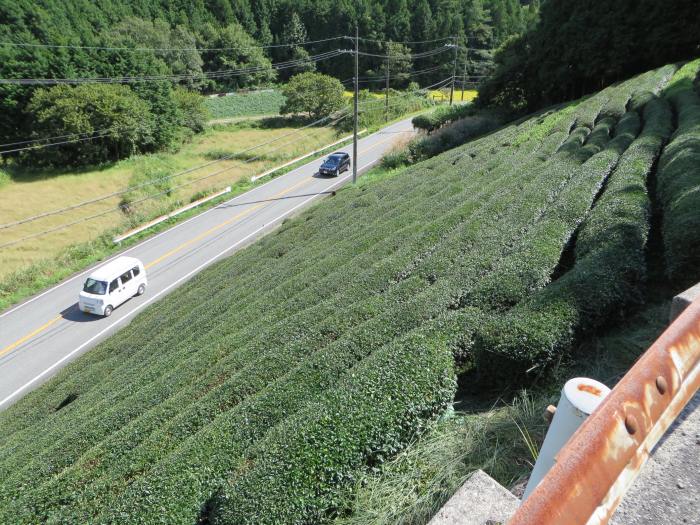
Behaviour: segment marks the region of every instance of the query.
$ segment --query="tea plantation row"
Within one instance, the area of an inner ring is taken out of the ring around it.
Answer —
[[[649,229],[649,200],[645,185],[657,159],[667,172],[674,164],[661,149],[680,155],[693,134],[693,83],[678,87],[689,71],[666,67],[640,76],[566,107],[552,109],[407,169],[397,177],[341,191],[252,246],[206,270],[0,416],[0,523],[192,523],[205,520],[219,524],[324,522],[345,507],[358,472],[395,454],[451,402],[456,383],[454,362],[473,363],[484,382],[527,380],[529,369],[543,370],[568,350],[574,338],[632,300],[645,271],[645,245]],[[681,188],[668,183],[664,188],[669,203],[688,197]],[[674,136],[672,127],[674,107],[688,116]],[[661,92],[671,81],[677,95],[667,101]],[[672,244],[681,248],[691,241],[683,237]],[[674,221],[672,205],[663,220]]]

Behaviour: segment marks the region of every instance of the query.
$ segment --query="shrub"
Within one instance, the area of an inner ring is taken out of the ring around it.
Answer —
[[[209,118],[209,114],[204,102],[203,97],[197,93],[180,88],[173,90],[173,98],[177,106],[179,113],[179,124],[184,127],[189,129],[196,133],[202,132]]]
[[[515,306],[503,315],[494,315],[476,334],[475,350],[478,370],[482,379],[522,383],[534,369],[538,373],[566,355],[578,336],[601,325],[626,305],[638,299],[638,286],[645,276],[645,249],[649,228],[649,200],[645,190],[646,180],[671,129],[671,113],[663,101],[647,104],[645,111],[645,126],[642,133],[622,156],[617,167],[610,177],[607,189],[595,206],[581,228],[575,254],[576,260],[573,268],[551,284]]]
[[[335,78],[319,73],[308,72],[294,75],[283,88],[283,94],[286,101],[280,110],[280,114],[308,113],[313,120],[329,115],[345,106],[345,102],[343,96],[344,86]]]
[[[494,115],[478,115],[462,118],[444,126],[431,135],[414,139],[408,146],[412,163],[419,162],[425,160],[445,151],[456,147],[481,135],[491,132],[500,126],[500,119]]]
[[[413,127],[424,130],[430,133],[449,123],[474,113],[474,108],[469,104],[458,104],[451,106],[445,105],[439,106],[431,112],[416,116],[412,121]]]
[[[38,138],[74,134],[77,138],[94,137],[89,140],[83,140],[54,147],[26,151],[22,158],[26,162],[50,165],[74,165],[91,164],[120,159],[137,152],[150,150],[155,144],[155,119],[148,104],[132,92],[131,88],[121,85],[86,84],[75,87],[61,85],[36,91],[26,109],[27,115],[31,119]]]
[[[357,365],[341,384],[272,431],[263,442],[256,444],[248,461],[254,466],[240,477],[234,476],[232,483],[215,500],[212,522],[216,524],[235,523],[318,523],[343,504],[342,499],[358,475],[358,470],[363,466],[380,464],[400,450],[425,427],[426,421],[440,414],[452,400],[456,385],[451,354],[436,335],[420,331],[401,339]]]
[[[700,279],[700,193],[700,97],[694,90],[689,80],[682,85],[676,85],[670,95],[670,99],[676,110],[678,117],[678,127],[659,162],[658,171],[658,193],[663,209],[663,219],[662,232],[666,272],[670,278],[676,280],[681,287],[696,282]],[[689,66],[697,70],[698,65],[697,61]]]

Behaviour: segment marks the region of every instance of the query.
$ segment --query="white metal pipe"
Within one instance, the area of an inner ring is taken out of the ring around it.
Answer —
[[[574,378],[567,381],[562,391],[559,403],[530,477],[523,497],[523,501],[528,497],[555,463],[558,452],[590,414],[594,411],[610,391],[608,387],[598,381],[588,378]]]

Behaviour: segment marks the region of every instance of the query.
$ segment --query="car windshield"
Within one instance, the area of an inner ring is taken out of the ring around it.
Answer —
[[[91,278],[88,278],[85,283],[83,290],[85,292],[98,295],[105,295],[107,287],[107,283],[103,281],[99,281]]]
[[[340,157],[336,156],[330,156],[326,161],[328,164],[335,165],[339,163],[340,161]]]

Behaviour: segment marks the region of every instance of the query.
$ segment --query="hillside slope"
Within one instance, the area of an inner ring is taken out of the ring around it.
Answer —
[[[546,111],[408,169],[396,177],[342,191],[249,248],[209,268],[0,416],[0,523],[318,523],[343,510],[357,474],[392,455],[450,404],[456,385],[456,369],[474,369],[485,387],[530,381],[569,350],[576,334],[594,329],[628,303],[646,272],[645,246],[650,226],[650,200],[645,185],[667,140],[674,144],[697,131],[684,107],[692,97],[697,61],[676,74],[674,65],[655,70],[558,109]],[[674,135],[674,111],[689,119]],[[662,92],[670,86],[687,94],[666,99]],[[663,211],[666,223],[673,217],[673,207]],[[693,241],[688,237],[674,241],[674,247]]]

